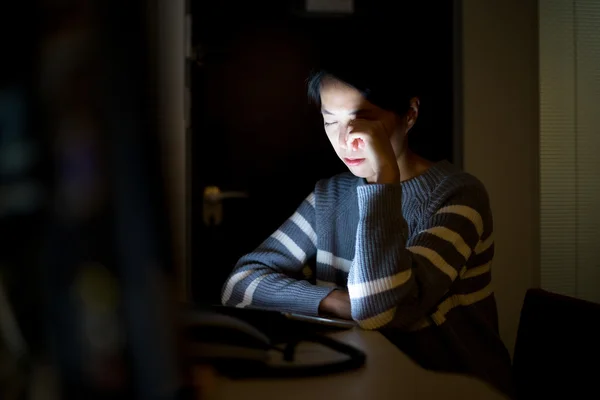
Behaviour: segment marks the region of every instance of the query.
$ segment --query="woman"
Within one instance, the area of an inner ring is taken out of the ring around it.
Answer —
[[[329,315],[355,320],[362,328],[380,330],[404,351],[427,368],[475,374],[511,395],[510,358],[499,337],[496,305],[491,286],[491,264],[494,252],[492,217],[487,192],[480,181],[445,161],[433,163],[412,152],[408,146],[408,137],[419,116],[420,99],[414,88],[418,82],[406,69],[396,65],[381,66],[371,60],[355,60],[342,54],[309,78],[309,97],[320,105],[326,133],[338,157],[347,165],[349,172],[316,183],[314,190],[287,221],[253,252],[241,258],[223,288],[222,301],[224,305],[239,307],[257,307],[315,315]]]

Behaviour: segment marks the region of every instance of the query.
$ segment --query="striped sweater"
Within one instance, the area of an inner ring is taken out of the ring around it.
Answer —
[[[336,288],[349,291],[352,317],[363,329],[378,329],[421,364],[435,369],[474,373],[509,393],[510,358],[498,335],[496,306],[491,286],[491,263],[494,255],[493,224],[488,197],[484,186],[474,177],[459,170],[444,160],[429,168],[424,174],[398,184],[370,184],[348,172],[320,182],[288,220],[253,252],[241,258],[223,287],[222,301],[225,306],[255,307],[317,315],[321,300]]]

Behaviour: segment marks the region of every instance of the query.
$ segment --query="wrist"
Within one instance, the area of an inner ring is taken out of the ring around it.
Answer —
[[[320,303],[318,308],[319,314],[330,314],[333,312],[334,304],[333,297],[336,290],[331,291],[327,296],[322,299]]]
[[[374,167],[375,173],[371,178],[367,179],[368,183],[383,184],[392,184],[400,182],[400,171],[397,163],[386,162],[382,162],[382,163]]]
[[[395,171],[391,170],[393,171],[385,171],[376,175],[375,179],[373,183],[382,184],[395,184],[400,182],[400,175],[399,171]]]
[[[395,184],[400,182],[400,177],[398,176],[386,176],[378,178],[372,183],[381,184]]]
[[[321,314],[332,315],[338,317],[347,319],[351,319],[351,315],[350,300],[348,295],[345,291],[337,290],[334,290],[327,296],[322,300],[319,306],[319,313]]]

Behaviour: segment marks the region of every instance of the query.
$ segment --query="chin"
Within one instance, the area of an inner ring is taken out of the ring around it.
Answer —
[[[373,172],[371,168],[366,168],[363,166],[359,166],[357,167],[348,167],[349,171],[356,176],[360,178],[365,178],[365,179],[370,177],[373,176]]]

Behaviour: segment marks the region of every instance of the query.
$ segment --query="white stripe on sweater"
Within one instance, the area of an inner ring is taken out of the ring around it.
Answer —
[[[305,252],[286,234],[280,230],[278,230],[272,234],[272,238],[273,238],[280,242],[288,251],[292,255],[303,265],[306,261],[307,257]]]
[[[451,213],[460,215],[470,220],[476,228],[477,232],[480,237],[483,233],[484,228],[483,225],[483,221],[481,215],[474,209],[470,207],[462,205],[451,205],[442,208],[437,211],[436,214]]]
[[[448,298],[438,305],[437,310],[431,316],[433,320],[437,325],[441,325],[446,319],[446,315],[453,309],[460,306],[467,306],[480,301],[490,296],[493,293],[491,284],[478,291],[467,294],[457,294]]]
[[[490,234],[487,239],[486,238],[484,242],[480,240],[474,250],[476,254],[480,254],[487,250],[493,243],[494,241],[493,234]]]
[[[443,226],[436,226],[423,231],[436,236],[446,241],[451,243],[455,248],[463,257],[467,261],[471,254],[471,249],[464,240],[461,235]]]
[[[430,316],[436,325],[442,325],[446,320],[446,315],[453,309],[462,306],[468,306],[474,304],[487,298],[493,294],[491,284],[482,289],[468,294],[458,294],[451,296],[438,305],[436,311]],[[419,330],[430,326],[431,324],[427,318],[423,318],[423,319],[411,327],[411,331]]]
[[[314,209],[315,205],[315,196],[313,191],[306,199],[306,200]]]
[[[224,306],[230,299],[235,285],[256,271],[252,269],[248,269],[250,270],[245,270],[234,274],[228,279],[227,283],[223,292],[221,300]]]
[[[452,281],[454,281],[458,274],[456,270],[450,265],[435,251],[429,248],[420,246],[412,246],[406,248],[413,253],[420,255],[424,257],[428,260],[437,268],[442,272],[449,276]]]
[[[378,279],[371,281],[349,284],[348,287],[348,291],[351,299],[357,299],[391,290],[406,283],[410,278],[412,274],[411,269],[407,269],[392,276]]]
[[[322,250],[317,250],[317,257],[316,259],[317,263],[324,264],[332,267],[336,269],[348,272],[352,263],[352,261],[344,258],[335,256],[330,252]]]
[[[462,274],[461,273],[461,278],[464,279],[472,278],[478,276],[482,275],[491,271],[491,262],[488,262],[488,263],[468,269]]]
[[[387,324],[393,320],[396,311],[396,307],[393,308],[367,319],[361,320],[356,320],[360,327],[367,330],[372,330],[377,329]]]
[[[255,292],[259,284],[267,275],[263,275],[258,277],[251,282],[246,289],[244,293],[243,301],[239,303],[236,307],[241,308],[243,308],[251,304],[253,299],[254,292]]]
[[[307,220],[299,213],[295,212],[290,219],[295,224],[309,237],[309,238],[315,247],[317,243],[317,237],[316,233],[313,228]]]

